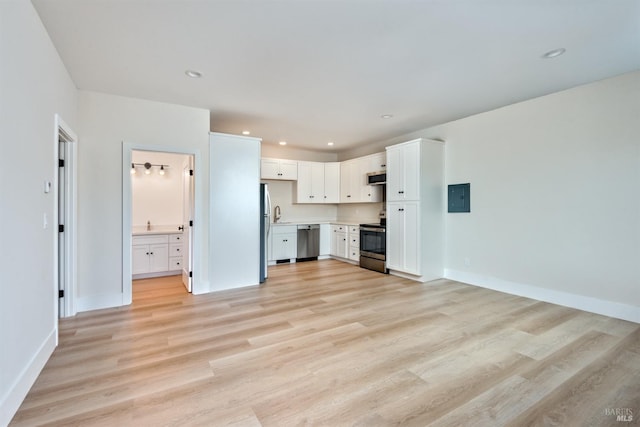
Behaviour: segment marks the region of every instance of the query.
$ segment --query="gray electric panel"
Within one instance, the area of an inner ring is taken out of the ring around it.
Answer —
[[[462,184],[453,184],[448,186],[448,212],[452,213],[461,212],[470,212],[470,183],[466,183]]]

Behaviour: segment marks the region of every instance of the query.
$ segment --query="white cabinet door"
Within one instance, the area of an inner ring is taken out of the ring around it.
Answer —
[[[169,249],[167,244],[154,244],[149,246],[149,272],[160,272],[169,270]]]
[[[330,163],[324,163],[324,203],[340,203],[340,162],[332,162]]]
[[[348,245],[347,234],[347,226],[343,225],[335,225],[331,224],[331,255],[343,258],[347,258]]]
[[[284,180],[296,180],[298,172],[297,173],[298,163],[299,162],[290,160],[266,158],[261,158],[261,164],[260,175],[261,179]]]
[[[354,177],[354,181],[359,188],[359,196],[357,200],[359,202],[378,202],[382,201],[382,187],[377,185],[368,185],[367,180],[367,173],[371,172],[370,169],[371,166],[369,157],[366,157],[358,159],[358,174]]]
[[[340,203],[355,203],[359,197],[359,192],[357,193],[354,191],[356,187],[353,182],[356,178],[358,169],[358,163],[354,160],[341,162],[340,167]]]
[[[132,274],[141,274],[149,272],[149,245],[132,245]]]
[[[387,201],[419,200],[420,194],[420,145],[418,141],[410,144],[404,144],[387,149]]]
[[[311,183],[311,203],[324,203],[325,172],[325,168],[323,163],[317,162],[311,162],[311,171],[310,175]]]
[[[314,203],[313,196],[313,162],[302,162],[298,162],[298,178],[295,184],[296,190],[296,203]]]
[[[400,271],[411,274],[420,275],[420,251],[420,215],[419,202],[413,201],[411,202],[392,202],[387,204],[387,265],[389,269]]]
[[[368,172],[377,172],[386,171],[386,152],[382,152],[378,153],[368,156],[367,155]]]
[[[274,245],[273,250],[273,256],[275,260],[292,259],[296,258],[297,254],[297,233],[288,233],[275,236],[273,242]]]
[[[280,163],[278,159],[274,159],[262,158],[261,161],[261,179],[280,179]]]
[[[288,180],[297,180],[297,161],[281,160],[280,163],[280,172],[281,174],[279,179]]]
[[[347,258],[347,250],[348,244],[347,237],[347,233],[343,232],[336,232],[332,234],[334,238],[333,245],[333,251],[332,255],[343,258]]]
[[[272,244],[271,257],[274,260],[280,260],[296,258],[297,254],[297,226],[288,226],[276,226],[272,227],[273,233],[271,244]]]

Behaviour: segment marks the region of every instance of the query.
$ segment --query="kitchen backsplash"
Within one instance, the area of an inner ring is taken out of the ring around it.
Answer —
[[[356,224],[368,222],[379,222],[379,213],[382,208],[382,203],[336,204],[293,204],[293,181],[285,181],[263,180],[268,184],[272,205],[272,211],[276,206],[280,206],[282,216],[280,222],[307,222],[311,221],[324,222],[337,221],[352,222]]]

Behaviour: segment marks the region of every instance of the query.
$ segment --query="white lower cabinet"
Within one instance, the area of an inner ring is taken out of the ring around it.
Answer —
[[[297,255],[297,225],[276,226],[272,224],[271,250],[270,261],[288,260],[295,259]]]
[[[359,262],[360,257],[359,236],[359,226],[355,225],[348,225],[348,231],[349,249],[348,258],[353,261]]]
[[[419,243],[420,229],[420,213],[419,202],[387,202],[387,268],[404,272],[409,274],[420,275],[420,247]]]
[[[183,247],[180,234],[178,239],[172,234],[165,234],[163,235],[153,235],[133,236],[132,241],[132,275],[142,275],[151,274],[159,276],[163,273],[170,275],[181,269]]]
[[[331,251],[330,255],[335,257],[357,262],[359,261],[360,254],[359,243],[359,225],[331,224]]]
[[[331,255],[342,258],[347,258],[348,250],[347,229],[347,225],[341,225],[331,224]]]

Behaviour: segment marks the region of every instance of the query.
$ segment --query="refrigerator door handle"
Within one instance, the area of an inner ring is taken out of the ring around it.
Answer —
[[[271,201],[269,193],[267,189],[266,193],[267,199],[267,215],[266,213],[267,223],[268,227],[267,228],[266,237],[268,237],[270,233],[271,225]]]

